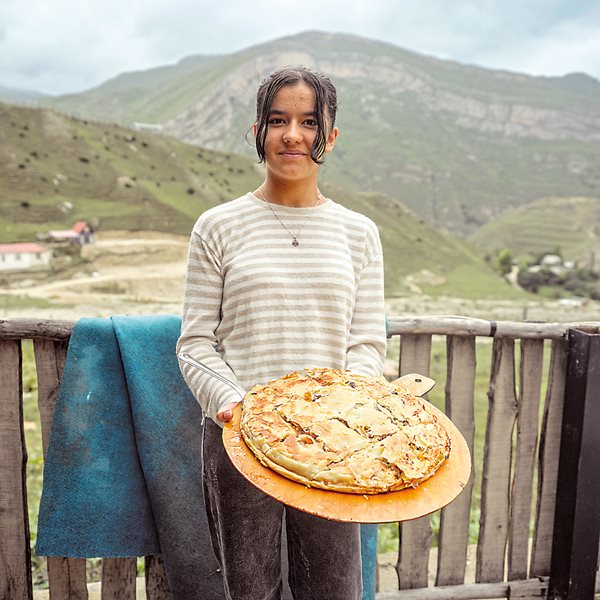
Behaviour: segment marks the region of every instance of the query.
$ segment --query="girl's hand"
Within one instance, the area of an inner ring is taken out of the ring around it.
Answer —
[[[218,412],[216,416],[219,421],[224,422],[228,422],[232,419],[233,415],[233,410],[240,402],[234,402],[226,405]]]

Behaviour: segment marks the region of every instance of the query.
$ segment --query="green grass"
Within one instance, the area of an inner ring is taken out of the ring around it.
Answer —
[[[43,457],[42,436],[39,410],[37,404],[37,382],[32,341],[27,340],[22,342],[23,362],[23,413],[27,453],[27,462],[26,477],[28,512],[31,542],[33,579],[34,585],[44,583],[47,579],[45,558],[35,556],[34,549],[37,537],[37,528],[39,507],[43,478]]]
[[[18,309],[37,308],[43,308],[56,307],[57,305],[41,298],[34,298],[9,294],[0,294],[0,316],[4,310],[5,311]]]

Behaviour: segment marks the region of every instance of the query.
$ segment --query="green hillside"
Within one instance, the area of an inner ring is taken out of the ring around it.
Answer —
[[[218,70],[213,67],[222,63],[223,58],[219,56],[194,56],[183,60],[175,65],[164,66],[138,72],[124,73],[89,91],[45,100],[44,105],[54,107],[71,116],[116,122],[130,127],[135,121],[161,123],[176,115],[187,107],[193,99],[215,80]],[[111,107],[106,106],[107,101],[111,103]]]
[[[586,261],[592,252],[600,253],[600,197],[552,197],[540,199],[526,206],[509,212],[497,219],[483,226],[469,239],[481,252],[492,254],[500,249],[507,248],[516,256],[538,255],[542,253],[552,253],[559,249],[565,258]]]
[[[241,194],[261,179],[254,164],[244,157],[197,148],[170,138],[128,130],[115,125],[106,125],[73,119],[48,110],[36,110],[0,105],[0,121],[7,124],[0,151],[0,241],[17,241],[33,239],[38,232],[71,226],[77,220],[93,220],[103,229],[123,229],[154,230],[180,233],[189,232],[195,219],[206,208]]]
[[[101,230],[152,230],[188,235],[197,216],[209,207],[238,196],[256,187],[263,177],[255,162],[235,154],[212,151],[185,144],[168,137],[66,117],[52,111],[0,105],[0,120],[8,124],[7,133],[0,145],[0,243],[33,240],[36,234],[51,229],[70,228],[76,220],[94,221]],[[491,271],[466,243],[440,232],[397,202],[381,194],[365,194],[325,185],[322,191],[344,205],[370,216],[380,227],[386,261],[386,290],[389,296],[414,292],[416,286],[426,293],[471,297],[514,297],[517,293]]]
[[[311,31],[281,38],[227,55],[193,56],[172,65],[135,73],[125,73],[85,93],[44,100],[46,104],[67,113],[130,126],[136,121],[163,124],[165,133],[192,144],[253,157],[253,150],[243,137],[253,120],[256,87],[267,73],[281,64],[302,63],[328,73],[338,88],[340,137],[323,175],[325,181],[344,189],[383,193],[407,206],[435,225],[464,236],[508,210],[547,196],[590,196],[600,183],[600,82],[581,73],[560,77],[535,77],[477,67],[420,55],[383,42],[350,35]]]
[[[387,197],[377,194],[360,193],[354,196],[352,208],[370,217],[379,225],[384,251],[386,280],[393,282],[393,288],[388,290],[388,295],[412,291],[406,280],[407,276],[417,288],[429,295],[447,295],[473,299],[496,298],[517,298],[523,296],[514,290],[490,268],[485,264],[472,247],[460,239],[435,229],[419,216]],[[403,282],[400,287],[396,282]]]

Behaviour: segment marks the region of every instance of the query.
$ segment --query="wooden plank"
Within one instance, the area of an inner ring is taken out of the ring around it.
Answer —
[[[512,600],[517,598],[524,600],[546,599],[549,585],[549,577],[541,577],[525,580],[509,581],[508,592],[508,598]]]
[[[515,388],[514,342],[507,338],[494,340],[490,386],[488,391],[489,405],[487,422],[482,481],[480,527],[477,551],[476,582],[502,581],[504,577],[504,565],[508,528],[510,475],[511,468],[512,434],[517,412],[517,404]]]
[[[171,596],[164,566],[161,556],[158,555],[154,556],[149,556],[145,557],[145,576],[146,596],[147,600],[170,600]]]
[[[516,454],[511,498],[508,550],[508,580],[524,580],[528,574],[529,535],[532,510],[533,480],[538,434],[539,408],[543,362],[544,340],[521,340],[520,383],[518,406]]]
[[[538,465],[538,490],[530,572],[530,576],[546,576],[550,574],[551,554],[560,446],[559,442],[561,433],[567,363],[567,340],[554,340],[552,344],[547,389],[542,426],[540,437]]]
[[[490,599],[507,598],[508,592],[508,584],[504,582],[492,583],[468,584],[453,586],[439,586],[410,590],[401,590],[390,592],[381,592],[376,594],[376,600],[483,600]]]
[[[33,597],[31,571],[30,538],[28,516],[26,484],[26,467],[27,457],[24,432],[22,386],[22,363],[21,342],[17,340],[0,340],[0,599],[25,600]]]
[[[413,316],[409,317],[388,317],[388,335],[402,335],[406,334],[419,335],[425,334],[481,336],[488,336],[497,338],[506,337],[514,338],[557,339],[566,338],[567,330],[575,328],[595,333],[600,332],[600,322],[566,323],[545,323],[502,321],[492,321],[474,318],[455,316],[428,316],[418,317]]]
[[[433,534],[430,524],[429,515],[412,521],[401,523],[399,533],[400,541],[399,556],[396,568],[398,575],[400,589],[427,587],[428,563]],[[431,335],[403,335],[401,338],[399,372],[400,376],[409,373],[429,374],[429,370],[431,350]]]
[[[50,600],[88,600],[88,592],[86,584],[86,563],[85,559],[76,559],[56,557],[49,557],[47,561],[49,584],[49,594]]]
[[[67,342],[41,339],[34,339],[34,348],[38,386],[38,405],[40,416],[44,458],[46,455],[49,441],[52,422],[57,396],[66,358]],[[85,559],[79,559],[56,557],[47,557],[49,590],[52,598],[64,598],[70,600],[84,600],[88,598],[86,582],[86,570]]]
[[[4,320],[0,319],[0,339],[37,339],[64,340],[68,339],[74,326],[75,321],[29,319],[16,319]]]
[[[533,600],[546,597],[545,593],[548,588],[548,577],[542,577],[508,582],[467,584],[455,586],[446,586],[426,588],[414,590],[402,590],[390,592],[381,592],[376,594],[376,600],[477,600],[507,598],[511,599],[518,598],[522,600],[527,599]],[[596,595],[600,590],[600,577],[596,577]]]
[[[420,335],[424,334],[482,336],[546,339],[565,339],[568,329],[575,328],[592,333],[600,333],[600,322],[546,323],[538,323],[503,321],[496,321],[456,316],[427,316],[423,317],[388,317],[389,336],[407,334]],[[66,340],[69,336],[76,321],[63,320],[15,319],[6,320],[0,319],[0,339],[33,339],[40,338],[58,340]]]
[[[445,412],[457,427],[467,442],[472,456],[473,454],[474,432],[474,388],[476,364],[476,345],[474,336],[447,336],[447,378],[445,394]],[[443,586],[463,584],[466,566],[469,531],[471,498],[474,479],[474,469],[467,485],[456,500],[442,510],[440,523],[438,559],[436,581],[436,586]]]
[[[38,406],[40,413],[41,427],[42,431],[43,453],[45,458],[47,450],[56,400],[66,357],[67,346],[66,342],[58,342],[42,339],[35,339],[34,344],[38,390]]]
[[[104,558],[102,562],[102,573],[101,596],[102,600],[135,600],[136,592],[137,558]]]

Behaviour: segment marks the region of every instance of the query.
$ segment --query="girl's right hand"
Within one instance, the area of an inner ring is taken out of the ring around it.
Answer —
[[[224,422],[229,422],[233,417],[233,410],[240,402],[234,402],[226,405],[218,412],[216,416],[219,421]]]

